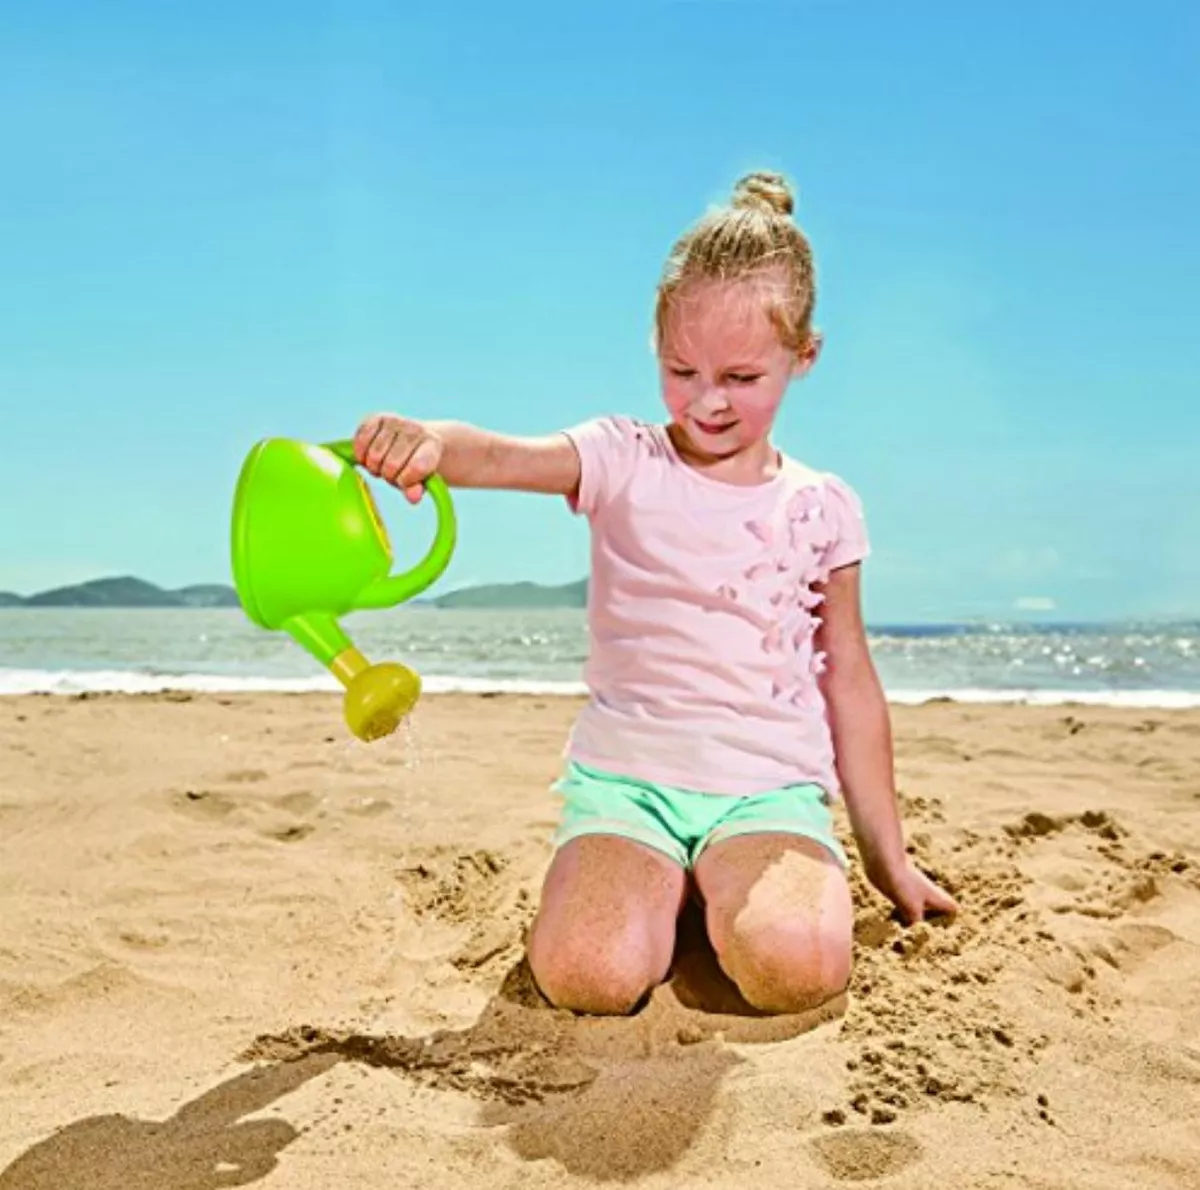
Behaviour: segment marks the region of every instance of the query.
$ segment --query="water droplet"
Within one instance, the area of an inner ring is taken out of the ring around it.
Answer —
[[[402,721],[399,731],[401,746],[404,754],[403,761],[405,768],[412,771],[420,767],[421,763],[421,752],[415,724],[415,714],[411,714]]]

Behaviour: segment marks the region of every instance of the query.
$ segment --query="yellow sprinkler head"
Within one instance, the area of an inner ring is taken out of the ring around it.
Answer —
[[[421,693],[421,682],[418,674],[408,667],[396,662],[382,662],[366,667],[349,680],[344,697],[344,714],[347,725],[357,738],[369,742],[391,734],[416,705]]]

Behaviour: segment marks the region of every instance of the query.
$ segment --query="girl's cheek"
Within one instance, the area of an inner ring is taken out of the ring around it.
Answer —
[[[743,428],[750,437],[757,438],[767,434],[772,426],[782,401],[782,394],[765,398],[749,398],[735,402],[735,411]]]
[[[664,388],[663,392],[664,402],[673,419],[679,420],[687,409],[690,403],[690,398],[686,391],[676,386],[668,384]]]

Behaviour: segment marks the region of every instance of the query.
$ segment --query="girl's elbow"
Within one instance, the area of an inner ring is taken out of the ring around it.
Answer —
[[[884,692],[876,671],[869,657],[864,657],[840,664],[831,663],[824,676],[822,686],[826,700],[832,707],[849,704],[858,707],[870,702],[885,703]]]
[[[864,648],[851,650],[841,653],[835,652],[827,657],[825,677],[826,683],[832,686],[844,686],[850,688],[856,688],[878,684],[878,676],[869,651]]]

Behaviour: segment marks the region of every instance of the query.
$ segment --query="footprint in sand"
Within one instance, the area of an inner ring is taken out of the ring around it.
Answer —
[[[836,1180],[847,1182],[871,1181],[894,1175],[919,1161],[923,1155],[923,1147],[915,1137],[905,1131],[882,1131],[867,1129],[849,1129],[826,1135],[809,1142],[809,1146],[820,1166]]]
[[[114,940],[120,947],[137,952],[150,952],[160,950],[168,946],[172,940],[169,932],[162,930],[155,930],[120,929],[115,931]]]
[[[226,818],[238,809],[238,803],[236,799],[220,792],[200,789],[189,789],[174,798],[176,809],[190,817],[211,820],[220,820]]]
[[[1091,954],[1105,962],[1114,969],[1128,973],[1136,970],[1161,949],[1181,941],[1180,936],[1170,929],[1150,923],[1133,922],[1116,926],[1105,936],[1092,941],[1089,948]]]
[[[174,796],[173,802],[177,811],[196,821],[253,829],[259,835],[278,842],[293,843],[303,840],[313,833],[317,827],[305,819],[320,805],[320,799],[310,792],[298,791],[265,801],[208,789],[190,789]],[[253,773],[241,779],[250,781],[259,779]],[[281,822],[279,810],[289,817]]]
[[[268,773],[260,769],[234,770],[225,774],[223,779],[228,782],[236,784],[255,783],[268,779]]]
[[[313,833],[315,827],[307,823],[297,823],[285,827],[269,829],[261,833],[267,837],[283,843],[293,843],[301,841]]]
[[[308,814],[315,810],[321,803],[321,799],[312,793],[305,791],[299,791],[280,796],[274,799],[272,804],[281,809],[293,814],[300,816]]]

